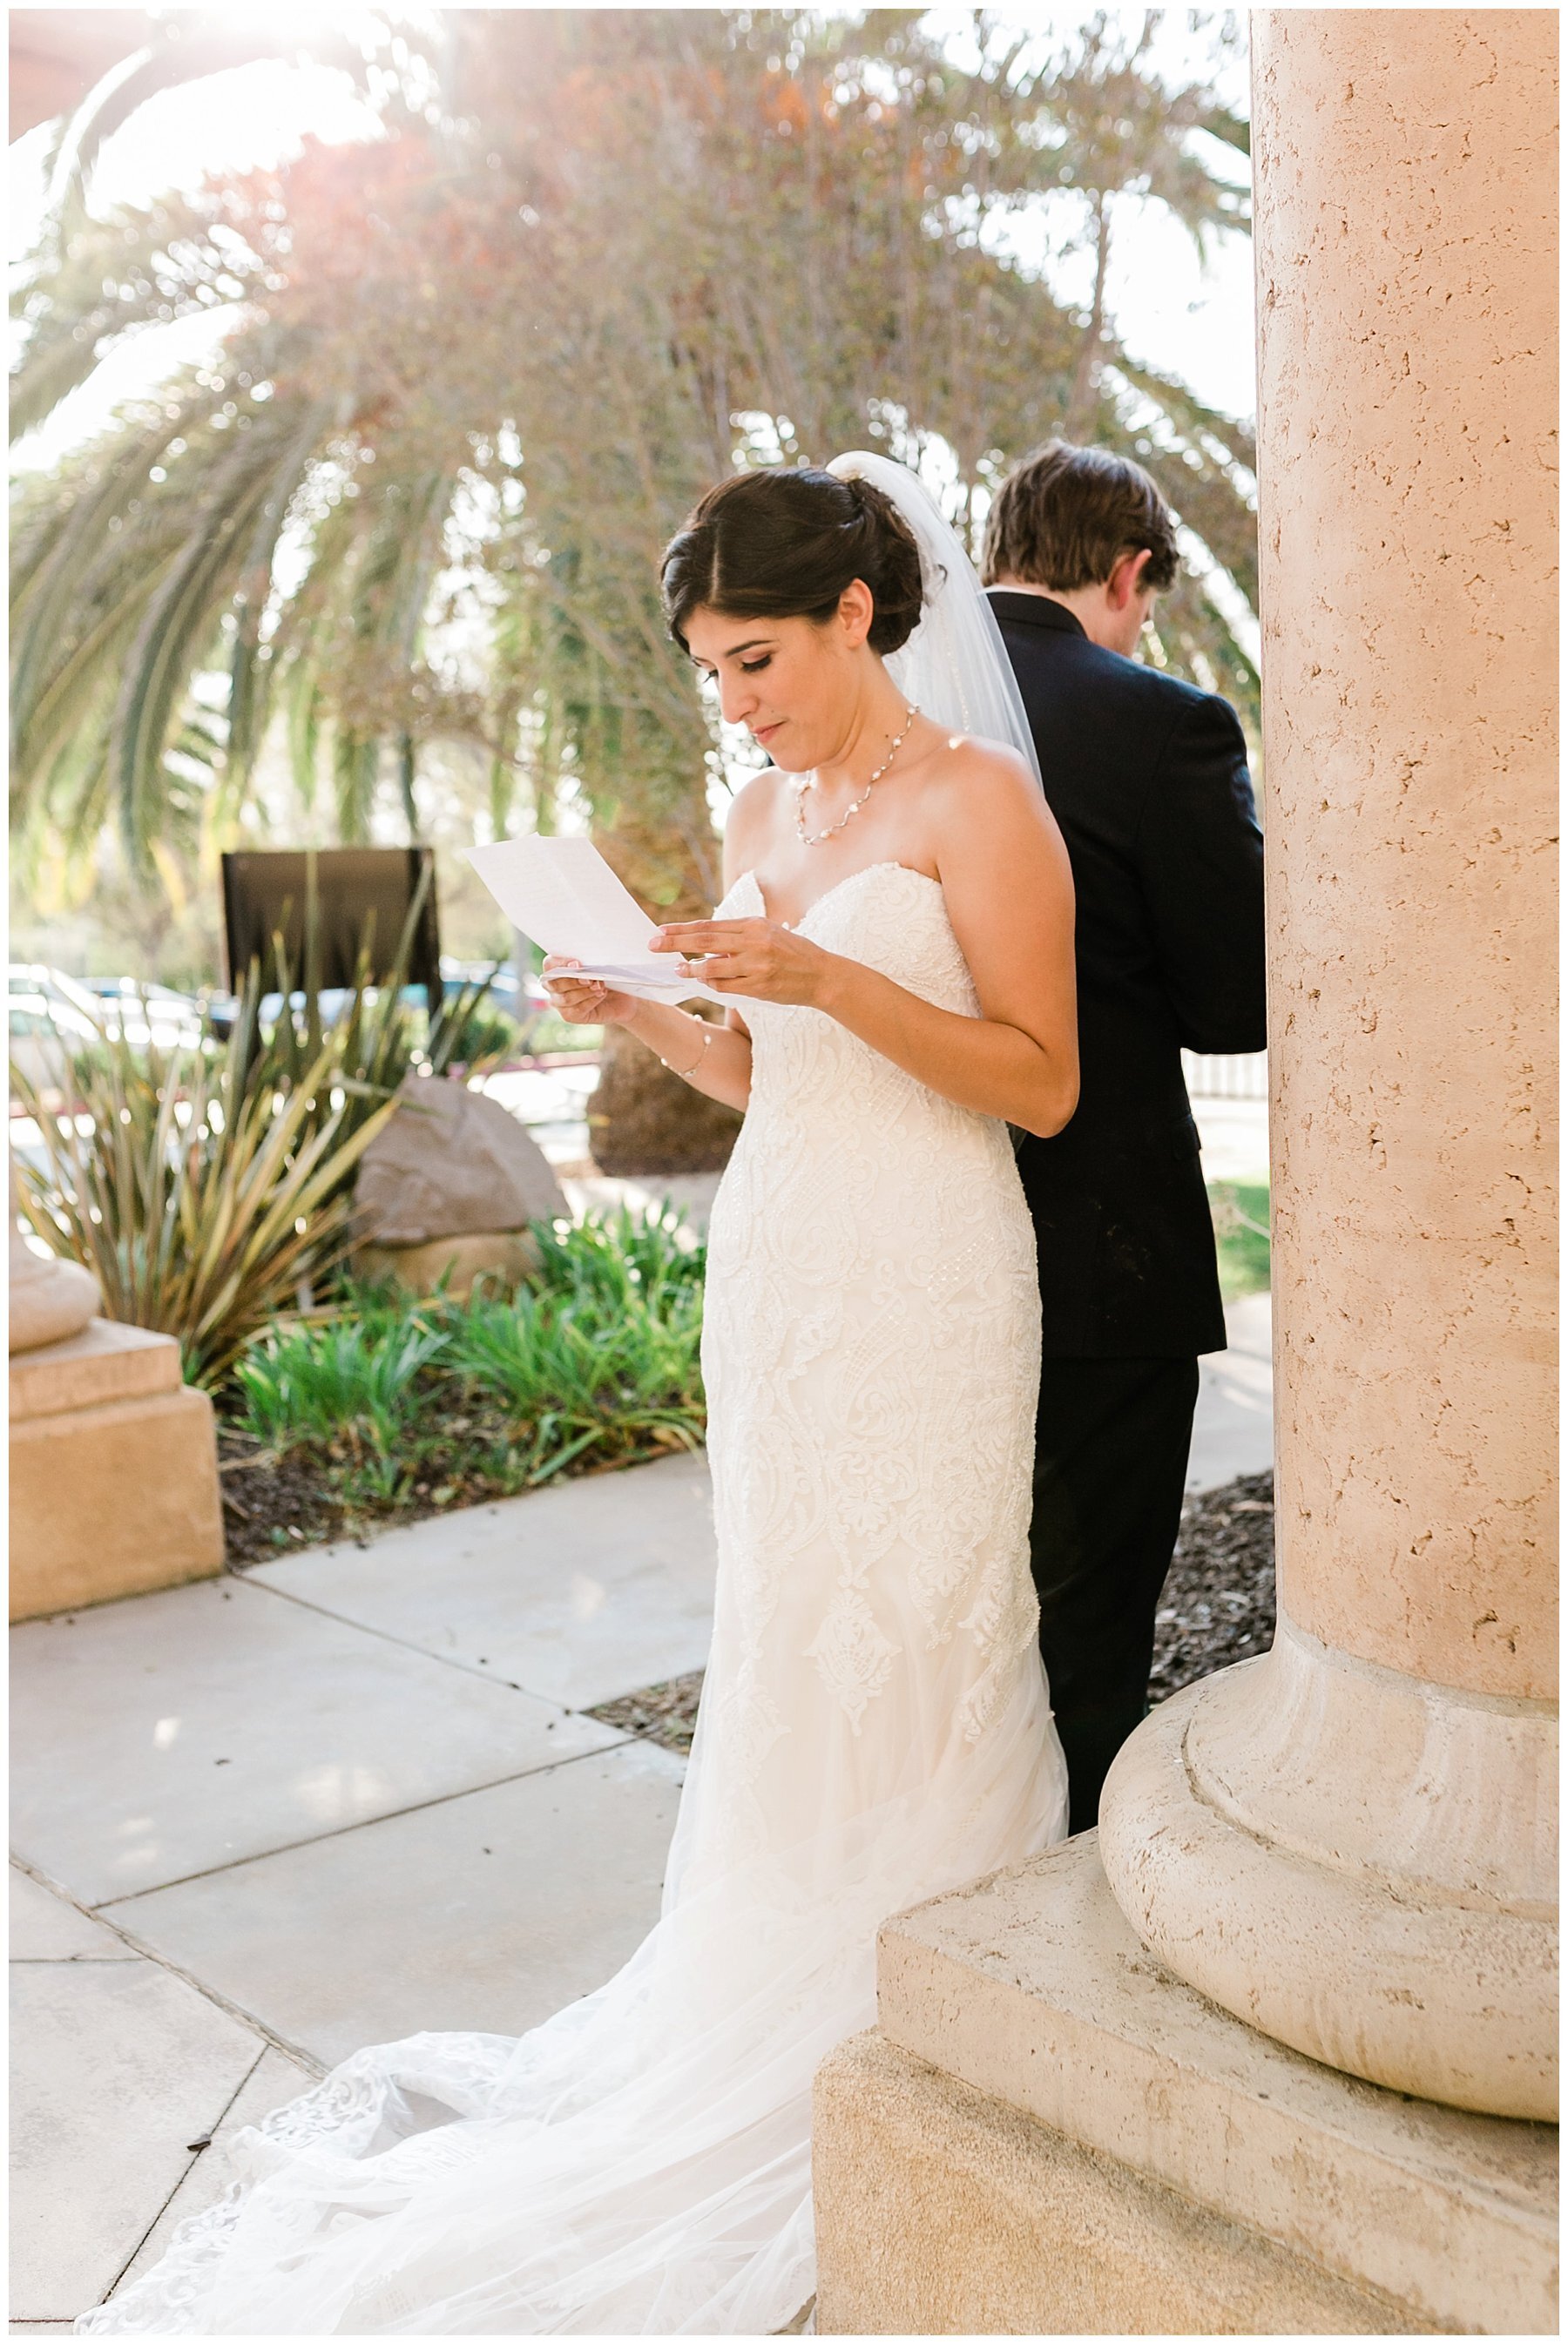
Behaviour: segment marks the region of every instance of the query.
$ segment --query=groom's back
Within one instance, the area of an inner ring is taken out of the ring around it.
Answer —
[[[1046,792],[1069,849],[1076,885],[1081,1091],[1077,1116],[1058,1137],[1025,1142],[1018,1161],[1037,1228],[1047,1356],[1189,1357],[1224,1345],[1211,1226],[1179,1051],[1233,1052],[1261,1048],[1264,1038],[1261,849],[1240,726],[1227,703],[1090,641],[1070,609],[1040,594],[996,588],[991,595],[1037,747]]]

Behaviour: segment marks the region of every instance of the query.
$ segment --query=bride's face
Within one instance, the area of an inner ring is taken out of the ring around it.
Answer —
[[[865,642],[875,608],[869,590],[857,580],[847,588],[834,616],[823,623],[803,616],[776,619],[739,619],[703,607],[693,613],[684,627],[689,653],[699,672],[715,681],[725,722],[747,726],[780,770],[801,773],[834,758],[850,727],[871,666],[880,665]]]

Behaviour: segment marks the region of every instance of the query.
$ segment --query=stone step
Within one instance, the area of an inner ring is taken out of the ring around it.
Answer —
[[[14,1353],[10,1360],[10,1403],[12,1423],[176,1389],[182,1382],[178,1345],[169,1335],[96,1317],[76,1335],[34,1350]]]
[[[1113,1901],[1098,1860],[1097,1834],[1085,1834],[1022,1865],[895,1918],[881,1932],[878,1965],[880,2032],[885,2042],[1002,2105],[1336,2276],[1407,2307],[1412,2325],[1478,2332],[1547,2333],[1555,2328],[1556,2127],[1465,2113],[1347,2077],[1255,2031],[1176,1978],[1141,1944]]]

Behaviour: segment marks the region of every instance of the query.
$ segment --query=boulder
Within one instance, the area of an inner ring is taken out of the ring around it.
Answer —
[[[443,1284],[450,1299],[466,1299],[479,1278],[496,1280],[504,1288],[514,1288],[538,1270],[540,1258],[537,1246],[531,1233],[511,1231],[461,1234],[411,1246],[361,1245],[356,1256],[356,1268],[361,1276],[375,1281],[389,1277],[407,1292],[421,1296],[432,1294]]]
[[[438,1238],[518,1230],[535,1218],[570,1217],[570,1209],[546,1158],[521,1124],[501,1105],[455,1080],[410,1075],[401,1086],[400,1108],[364,1152],[356,1182],[356,1219],[362,1242],[380,1248],[424,1246]]]

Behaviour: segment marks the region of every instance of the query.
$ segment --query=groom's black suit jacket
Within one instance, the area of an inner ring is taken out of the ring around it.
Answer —
[[[1190,1358],[1225,1346],[1210,1213],[1179,1052],[1246,1053],[1265,1046],[1262,847],[1239,722],[1225,701],[1091,642],[1070,610],[1039,596],[996,589],[989,596],[1022,692],[1049,802],[1067,844],[1075,880],[1081,1094],[1076,1116],[1059,1136],[1023,1142],[1017,1162],[1037,1228],[1047,1358]]]

